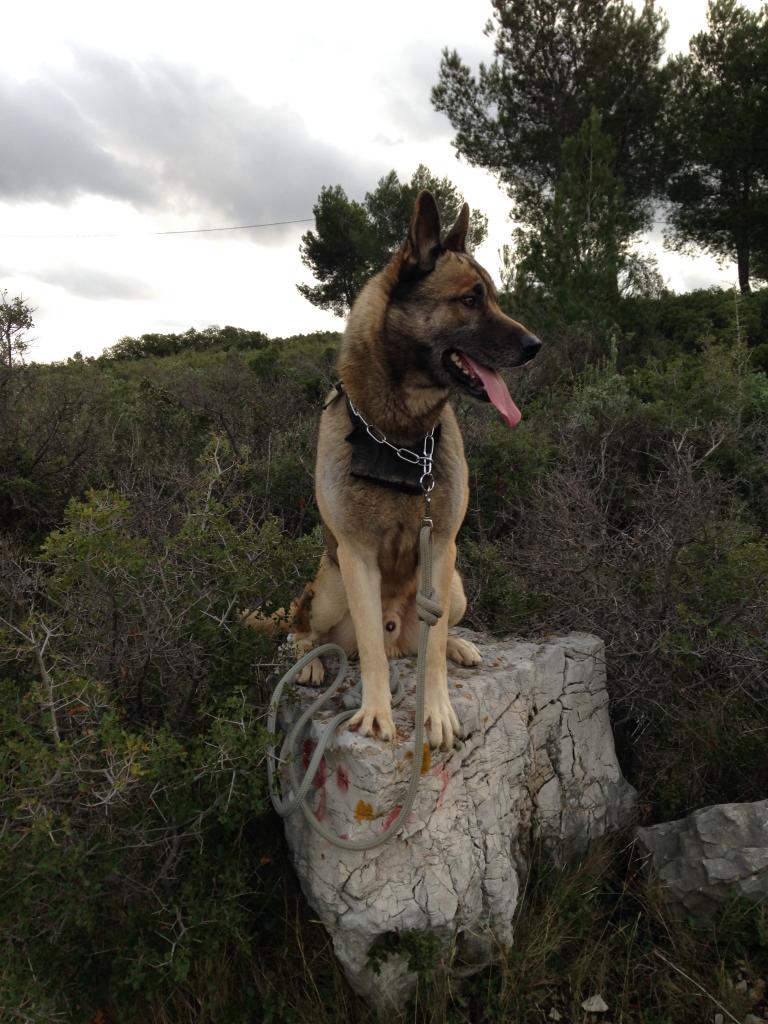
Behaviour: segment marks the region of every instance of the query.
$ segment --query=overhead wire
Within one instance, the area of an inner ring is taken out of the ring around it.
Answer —
[[[239,231],[314,222],[315,217],[299,219],[231,226],[170,230],[147,232],[82,233],[68,234],[0,234],[0,239],[33,240],[113,238],[135,238],[234,231]]]

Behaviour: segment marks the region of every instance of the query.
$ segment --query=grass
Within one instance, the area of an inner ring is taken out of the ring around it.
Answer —
[[[670,913],[657,887],[645,878],[630,841],[622,837],[597,845],[579,864],[562,871],[538,856],[521,894],[513,948],[499,951],[498,963],[469,978],[456,977],[449,965],[424,956],[419,958],[416,996],[404,1012],[386,1014],[389,1024],[552,1024],[707,1024],[717,1013],[740,1024],[748,1013],[768,1013],[757,979],[768,977],[768,917],[766,909],[731,903],[712,926],[698,928]],[[201,1005],[183,997],[148,1011],[148,1024],[247,1024],[374,1024],[376,1014],[351,992],[335,960],[330,939],[305,904],[295,877],[287,866],[276,835],[273,923],[260,954],[250,966],[251,1014],[244,1017],[228,1015],[225,997],[213,1015],[201,1013]],[[599,1015],[583,1010],[584,1000],[600,994],[610,1009]],[[204,988],[221,982],[221,965],[210,964],[210,978],[196,978]],[[409,935],[404,947],[417,947],[417,938]],[[231,979],[231,984],[243,985],[241,977]]]

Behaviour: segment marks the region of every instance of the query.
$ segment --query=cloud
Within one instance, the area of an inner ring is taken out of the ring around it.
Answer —
[[[447,117],[433,108],[430,97],[433,86],[438,82],[441,47],[418,42],[403,46],[393,82],[391,74],[377,76],[376,82],[379,93],[387,97],[386,110],[389,120],[408,138],[427,142],[452,138],[453,130]]]
[[[7,142],[0,168],[0,196],[13,200],[44,200],[56,203],[70,201],[81,193],[93,193],[145,203],[151,194],[148,183],[96,143],[86,116],[66,93],[54,82],[37,81],[17,83],[3,77],[0,81],[0,126]]]
[[[156,291],[147,283],[139,279],[106,272],[85,267],[70,266],[61,268],[50,268],[35,272],[32,276],[46,283],[60,287],[74,295],[84,298],[98,300],[148,300],[156,297]]]
[[[78,51],[75,69],[48,69],[40,78],[24,83],[0,80],[0,123],[14,143],[6,149],[0,168],[0,198],[65,203],[84,193],[130,201],[137,209],[199,214],[200,224],[215,216],[235,223],[251,223],[308,217],[322,185],[340,183],[352,193],[364,191],[380,174],[334,147],[311,137],[301,117],[289,107],[257,105],[237,91],[224,79],[157,59],[140,64],[90,51]]]

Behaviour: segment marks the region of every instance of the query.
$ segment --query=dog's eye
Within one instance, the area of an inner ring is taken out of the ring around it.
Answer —
[[[460,300],[466,307],[470,308],[474,308],[477,304],[478,300],[476,295],[469,295],[461,298]]]

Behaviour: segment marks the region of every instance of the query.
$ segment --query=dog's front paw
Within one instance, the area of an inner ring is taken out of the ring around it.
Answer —
[[[369,736],[383,740],[389,741],[395,736],[395,726],[390,708],[363,705],[349,721],[348,728],[357,731],[362,735]]]
[[[427,700],[425,707],[425,724],[430,746],[447,750],[451,749],[455,738],[459,736],[461,730],[459,721],[446,693],[433,700]]]
[[[467,666],[475,666],[481,663],[482,657],[476,646],[471,642],[449,634],[447,642],[447,657],[452,661],[460,665]]]

